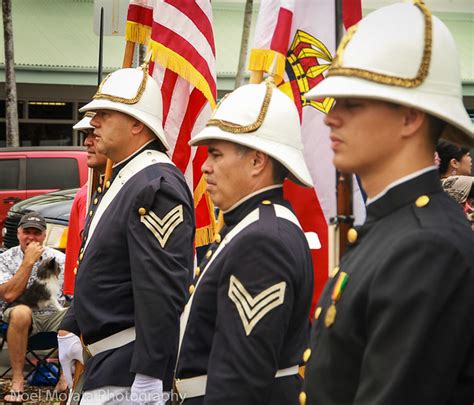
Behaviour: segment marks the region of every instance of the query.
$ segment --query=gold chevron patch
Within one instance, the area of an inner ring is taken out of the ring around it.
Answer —
[[[269,312],[283,303],[286,286],[286,282],[281,282],[266,289],[254,297],[250,295],[240,281],[236,277],[232,275],[230,281],[228,295],[231,300],[235,303],[244,327],[247,336],[249,336],[252,330],[263,317]]]
[[[179,205],[169,211],[162,219],[157,216],[153,211],[149,211],[149,213],[140,217],[140,221],[150,230],[159,242],[161,247],[164,248],[170,236],[174,230],[178,225],[184,221],[183,210],[183,205]]]

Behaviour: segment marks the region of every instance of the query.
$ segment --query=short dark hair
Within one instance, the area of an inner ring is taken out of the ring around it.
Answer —
[[[289,170],[277,160],[273,158],[267,154],[272,165],[272,174],[273,180],[275,184],[279,184],[283,183],[286,177],[288,176]],[[239,144],[234,143],[235,147],[238,154],[244,155],[253,149],[252,148]]]
[[[436,146],[447,124],[442,120],[439,118],[429,114],[427,114],[428,126],[428,131],[433,145]]]
[[[162,141],[158,138],[156,136],[156,140],[157,139],[159,143],[158,147],[158,151],[166,154],[167,153],[167,149],[164,145]]]
[[[253,149],[250,149],[252,148],[236,143],[234,143],[234,146],[237,153],[242,156],[246,154]]]
[[[275,183],[275,184],[279,184],[283,183],[285,179],[288,175],[289,171],[285,166],[275,159],[270,157],[271,163],[272,161],[273,175],[273,179]]]
[[[426,112],[423,112],[426,114],[428,130],[428,135],[430,140],[433,147],[436,147],[437,144],[443,132],[443,131],[447,124],[445,121]],[[389,101],[383,101],[388,105],[394,108],[404,107],[404,105]]]
[[[146,131],[149,137],[149,140],[157,140],[159,144],[157,150],[158,148],[158,151],[166,154],[167,153],[167,149],[163,143],[163,142],[151,128],[144,123],[142,122]]]
[[[446,173],[448,169],[451,159],[456,159],[454,160],[460,161],[465,155],[469,153],[469,149],[455,145],[455,144],[444,141],[440,141],[437,146],[436,150],[440,159],[439,172],[441,175]]]

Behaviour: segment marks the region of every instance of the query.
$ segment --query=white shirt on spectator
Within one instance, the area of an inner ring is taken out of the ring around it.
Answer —
[[[24,258],[24,254],[19,245],[18,245],[0,254],[0,284],[5,283],[11,279],[18,270]],[[45,247],[40,259],[35,262],[27,286],[28,288],[37,278],[37,270],[42,260],[55,257],[57,262],[61,268],[61,272],[59,276],[59,282],[61,287],[57,298],[62,305],[64,302],[64,297],[62,293],[63,288],[65,255],[60,251],[47,247]],[[58,310],[54,307],[50,306],[39,310],[34,310],[35,313],[44,315],[56,312]],[[4,301],[0,300],[0,311],[1,313],[5,305]]]

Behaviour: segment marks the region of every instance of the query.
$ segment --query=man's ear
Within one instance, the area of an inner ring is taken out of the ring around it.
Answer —
[[[253,151],[252,152],[252,156],[253,174],[258,174],[265,169],[265,168],[269,163],[269,159],[268,155],[260,151],[255,150]]]
[[[133,135],[137,135],[143,132],[145,125],[140,121],[136,119],[133,119],[131,131]]]
[[[402,120],[403,118],[402,127],[403,125],[402,132],[402,136],[410,136],[418,132],[422,126],[428,126],[428,118],[426,113],[411,107],[402,107],[402,115],[403,113]]]

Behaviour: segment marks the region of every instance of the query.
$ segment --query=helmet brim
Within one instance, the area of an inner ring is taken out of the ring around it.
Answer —
[[[306,187],[313,187],[313,181],[305,163],[304,156],[302,151],[290,146],[272,141],[261,136],[256,136],[249,133],[238,135],[221,130],[218,126],[207,126],[189,141],[189,145],[194,146],[204,145],[211,140],[221,140],[235,143],[263,152],[267,154],[279,162],[289,170],[289,179],[299,185]]]
[[[311,100],[328,97],[340,98],[351,97],[374,99],[390,102],[418,109],[436,117],[449,124],[441,136],[446,140],[470,147],[474,147],[474,127],[463,105],[457,97],[444,94],[435,94],[431,91],[423,93],[423,84],[417,91],[407,92],[406,88],[385,85],[355,77],[331,76],[321,82],[306,94],[306,98]]]
[[[169,150],[169,146],[162,126],[162,121],[155,116],[136,108],[131,108],[126,104],[120,103],[105,99],[95,99],[78,110],[81,112],[103,110],[111,110],[121,112],[131,116],[143,123],[157,136],[167,150]]]

